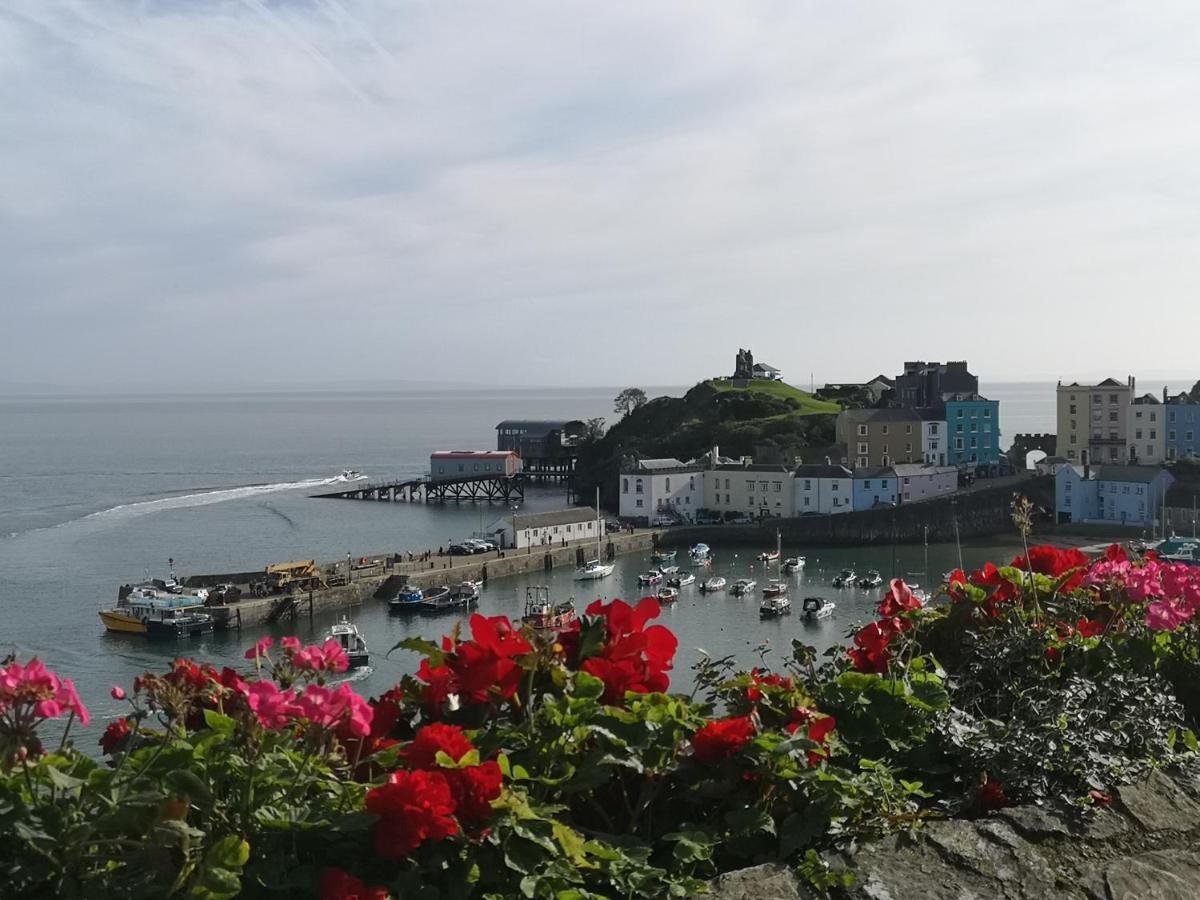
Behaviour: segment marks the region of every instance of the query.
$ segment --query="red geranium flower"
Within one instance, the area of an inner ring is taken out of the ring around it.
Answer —
[[[456,763],[475,747],[458,726],[437,723],[424,726],[416,735],[413,741],[403,754],[412,768],[423,769],[433,769],[438,767],[436,756],[439,751],[444,752]]]
[[[1019,555],[1013,559],[1011,565],[1017,568],[1033,570],[1033,572],[1057,578],[1070,571],[1077,570],[1063,585],[1063,589],[1069,591],[1077,588],[1083,583],[1084,569],[1090,562],[1089,558],[1079,550],[1072,548],[1062,551],[1047,544],[1030,548],[1028,558]]]
[[[981,811],[989,812],[1009,806],[1010,802],[1006,795],[1000,782],[988,780],[979,789],[976,796],[976,804]]]
[[[1092,619],[1081,618],[1076,625],[1076,629],[1079,635],[1085,638],[1099,636],[1103,634],[1105,630],[1105,623]]]
[[[439,841],[458,833],[458,824],[453,817],[455,805],[450,786],[441,771],[402,771],[391,772],[388,782],[368,792],[365,803],[366,809],[380,817],[374,832],[376,853],[386,859],[401,859],[410,856],[426,841]]]
[[[889,590],[882,600],[879,605],[879,613],[886,618],[891,618],[900,616],[904,613],[920,609],[922,604],[903,580],[898,578],[891,580]],[[905,622],[901,627],[907,627],[909,623]]]
[[[510,621],[505,616],[489,617],[476,614],[469,619],[473,640],[459,643],[446,658],[446,665],[454,675],[457,691],[465,703],[486,703],[492,688],[504,699],[510,698],[516,693],[522,674],[521,668],[513,661],[513,657],[529,653],[532,649],[523,636],[512,628]]]
[[[390,896],[386,888],[381,886],[367,887],[364,882],[339,869],[326,869],[321,876],[320,885],[320,900],[386,900]]]
[[[98,742],[104,754],[110,754],[131,734],[127,718],[120,718],[110,722]]]
[[[861,629],[853,638],[855,646],[847,651],[853,665],[858,672],[875,673],[885,673],[893,654],[888,646],[897,633],[897,628],[892,624],[894,620],[888,619],[871,623]]]
[[[752,683],[746,690],[746,698],[751,702],[756,702],[763,697],[762,686],[778,687],[784,690],[791,690],[795,684],[790,677],[768,672],[764,673],[760,668],[752,668],[749,673]]]
[[[741,752],[754,735],[754,727],[749,716],[710,721],[692,736],[692,745],[696,758],[708,764],[717,764],[731,758]]]
[[[493,760],[487,760],[479,765],[456,769],[448,769],[442,770],[450,787],[457,809],[458,819],[466,825],[489,818],[492,812],[491,802],[500,796],[502,784],[502,772],[498,763]]]
[[[646,622],[660,615],[660,605],[652,598],[644,598],[635,608],[618,599],[606,604],[596,600],[585,610],[589,616],[599,616],[605,619],[606,638],[599,654],[583,661],[579,669],[602,680],[605,684],[603,703],[621,705],[627,692],[644,693],[666,691],[669,686],[669,671],[679,642],[670,630],[659,624],[646,628]]]

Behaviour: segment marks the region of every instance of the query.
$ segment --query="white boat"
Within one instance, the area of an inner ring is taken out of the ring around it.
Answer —
[[[769,562],[777,561],[780,557],[780,552],[778,549],[774,551],[765,551],[757,555],[757,559],[760,561]]]
[[[855,584],[856,573],[851,569],[845,568],[833,580],[833,587],[851,587]]]
[[[787,558],[783,564],[783,568],[790,573],[792,573],[804,569],[806,561],[804,556]]]
[[[775,580],[770,580],[762,589],[762,595],[766,598],[782,596],[786,594],[787,590],[787,584],[781,581]]]
[[[605,564],[600,561],[601,551],[601,536],[604,532],[600,517],[599,490],[597,487],[596,496],[596,508],[597,512],[596,529],[597,540],[596,545],[597,558],[590,560],[575,570],[574,580],[579,581],[598,580],[610,576],[616,567],[612,564]]]
[[[867,589],[877,588],[883,584],[883,579],[880,573],[875,570],[871,570],[857,579],[857,584],[860,588]]]
[[[752,592],[756,586],[756,581],[749,579],[737,579],[734,583],[730,590],[734,595],[743,595]]]
[[[677,601],[679,594],[678,588],[668,586],[660,589],[656,594],[656,598],[660,604],[671,604]]]
[[[667,579],[668,586],[679,588],[695,583],[696,579],[695,575],[690,572],[681,572]]]
[[[810,620],[822,619],[831,616],[836,606],[835,602],[827,600],[822,597],[817,596],[803,598],[802,609],[805,619]]]
[[[615,568],[613,564],[603,564],[597,559],[589,561],[582,567],[576,569],[574,575],[574,580],[578,581],[595,580],[601,579],[611,575]]]
[[[348,482],[362,480],[367,477],[356,469],[347,469],[342,471],[338,478],[340,480]]]
[[[350,622],[345,617],[331,627],[328,638],[337,642],[349,660],[350,668],[357,668],[367,665],[369,661],[369,653],[366,645],[356,625]]]
[[[710,553],[710,549],[708,545],[704,543],[698,543],[691,548],[690,553],[694,560],[700,560],[708,558]]]
[[[726,578],[717,576],[708,579],[703,583],[702,587],[705,592],[715,592],[724,590],[726,586]]]
[[[760,606],[760,615],[765,618],[781,616],[790,613],[791,609],[790,599],[784,594],[767,597]]]
[[[678,565],[669,565],[667,566],[661,566],[657,569],[663,576],[670,577],[676,575],[680,570]]]
[[[659,550],[652,553],[651,561],[660,563],[673,562],[675,559],[677,554],[677,550]]]
[[[639,585],[645,586],[658,584],[663,581],[663,576],[661,572],[657,570],[653,570],[649,572],[640,574],[637,579]]]

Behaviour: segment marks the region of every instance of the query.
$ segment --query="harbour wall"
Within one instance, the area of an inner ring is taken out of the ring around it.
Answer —
[[[1048,477],[1023,480],[1019,485],[1007,484],[996,487],[983,487],[941,498],[880,509],[829,515],[767,520],[763,524],[743,525],[686,526],[665,531],[660,539],[663,546],[688,546],[701,542],[717,545],[733,544],[761,546],[774,546],[777,529],[787,544],[809,546],[886,545],[893,543],[952,543],[958,538],[962,540],[1015,532],[1010,507],[1015,493],[1025,496],[1053,516],[1054,502],[1054,481]]]

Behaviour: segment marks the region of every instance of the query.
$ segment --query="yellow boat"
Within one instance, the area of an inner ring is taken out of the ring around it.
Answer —
[[[148,632],[145,622],[133,612],[132,607],[100,610],[99,615],[107,630],[115,632],[144,634]]]
[[[101,610],[99,615],[107,630],[111,632],[173,636],[211,629],[211,617],[201,612],[208,592],[200,591],[194,594],[179,595],[149,587],[137,587],[125,593],[119,600],[117,607]]]

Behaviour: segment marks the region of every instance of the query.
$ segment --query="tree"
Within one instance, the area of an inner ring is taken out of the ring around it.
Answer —
[[[1194,384],[1189,393],[1189,397],[1194,401],[1200,401],[1200,380]]]
[[[605,432],[605,418],[601,417],[586,420],[582,439],[585,444],[593,444],[599,441],[603,436]]]
[[[614,400],[614,411],[623,415],[627,415],[641,407],[647,403],[647,394],[639,388],[628,388],[621,391]]]

